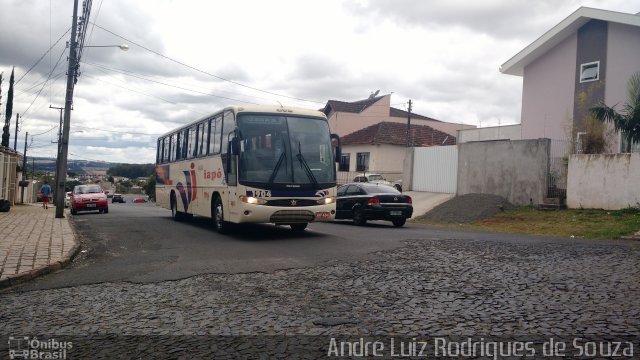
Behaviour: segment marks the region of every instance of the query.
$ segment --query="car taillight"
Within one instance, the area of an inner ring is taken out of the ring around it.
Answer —
[[[407,202],[408,204],[412,204],[412,198],[409,196],[407,196]]]
[[[367,202],[368,205],[379,205],[380,203],[380,199],[377,197],[371,197],[373,198],[369,198]]]

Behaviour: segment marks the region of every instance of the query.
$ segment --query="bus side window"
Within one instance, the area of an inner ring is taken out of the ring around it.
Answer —
[[[162,163],[166,163],[169,162],[169,154],[170,138],[172,137],[168,136],[164,138],[163,139],[163,144],[161,156],[161,161]]]
[[[170,145],[168,150],[169,152],[169,162],[174,162],[176,159],[177,150],[176,152],[177,137],[177,134],[174,134],[170,136]]]
[[[207,138],[205,135],[205,124],[207,123],[199,123],[197,127],[197,138],[198,136],[197,143],[196,156],[200,156],[205,155],[206,151],[205,143],[205,139]]]
[[[158,139],[157,144],[156,163],[157,164],[163,163],[162,162],[161,156],[162,154],[162,150],[164,139]]]
[[[211,123],[209,131],[210,132],[209,139],[209,154],[211,155],[220,153],[220,145],[222,126],[222,116],[218,116],[214,119],[211,119]]]
[[[188,135],[187,154],[186,158],[190,159],[195,157],[196,155],[197,143],[196,144],[197,138],[197,126],[194,126],[188,129]]]
[[[182,146],[183,134],[180,132],[179,132],[174,136],[176,136],[175,149],[175,160],[177,161],[182,159]]]
[[[180,159],[182,160],[186,159],[187,155],[188,147],[188,135],[189,131],[190,130],[186,129],[181,133],[180,150]]]

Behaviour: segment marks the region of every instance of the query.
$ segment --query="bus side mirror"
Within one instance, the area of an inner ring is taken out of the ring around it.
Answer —
[[[240,142],[239,138],[235,137],[231,140],[230,147],[231,145],[231,154],[234,155],[239,155],[240,153]]]
[[[336,134],[332,134],[330,135],[332,146],[334,149],[335,158],[335,162],[339,163],[341,160],[341,148],[340,137]]]

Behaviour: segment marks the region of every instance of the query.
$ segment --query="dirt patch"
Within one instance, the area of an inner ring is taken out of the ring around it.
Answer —
[[[503,197],[496,195],[474,193],[458,196],[444,203],[437,206],[425,214],[417,218],[417,220],[422,220],[447,223],[469,223],[493,217],[493,216],[506,210],[514,209],[515,207]]]

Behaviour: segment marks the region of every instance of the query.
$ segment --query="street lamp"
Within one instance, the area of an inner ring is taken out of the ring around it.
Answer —
[[[126,44],[123,44],[119,45],[87,45],[83,46],[84,48],[97,47],[95,48],[104,47],[117,47],[121,49],[123,51],[127,51],[129,50],[129,46]]]

